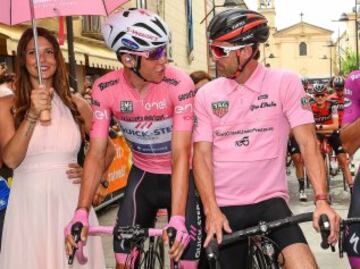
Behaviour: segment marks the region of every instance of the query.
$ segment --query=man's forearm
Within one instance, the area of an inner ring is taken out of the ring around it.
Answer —
[[[92,156],[88,156],[85,160],[84,167],[84,172],[83,179],[81,185],[79,198],[78,203],[78,208],[85,208],[90,209],[94,195],[97,188],[101,179],[102,174],[104,170],[104,160],[101,158],[97,158]]]
[[[172,209],[171,215],[178,215],[185,216],[186,206],[188,194],[189,186],[189,155],[183,153],[183,156],[174,156],[173,160],[174,164],[173,166],[171,182],[172,201],[171,205]]]
[[[205,157],[195,153],[193,161],[193,167],[195,183],[201,199],[204,209],[205,216],[213,208],[218,207],[216,202],[214,184],[212,174],[211,164],[211,160],[204,159]]]
[[[325,173],[325,166],[324,161],[321,155],[319,148],[315,139],[309,139],[305,144],[299,145],[304,159],[305,167],[307,168],[307,172],[310,178],[315,194],[320,194],[327,193],[327,183]]]

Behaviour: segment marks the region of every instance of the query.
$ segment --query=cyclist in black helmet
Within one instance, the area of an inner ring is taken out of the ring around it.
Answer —
[[[209,82],[199,89],[195,97],[194,108],[196,119],[193,135],[194,149],[193,168],[197,187],[204,206],[206,234],[205,247],[214,236],[221,242],[223,231],[229,232],[255,225],[261,220],[268,221],[292,215],[287,203],[288,193],[284,162],[288,135],[291,130],[298,142],[306,164],[315,194],[314,226],[318,228],[318,221],[320,214],[328,214],[332,229],[328,241],[333,244],[336,240],[336,229],[339,225],[339,216],[329,207],[324,167],[316,140],[312,113],[299,77],[292,73],[266,68],[258,62],[259,56],[259,44],[266,42],[270,33],[265,16],[250,10],[230,9],[217,14],[211,21],[209,27],[210,50],[215,60],[219,78]],[[284,228],[280,228],[269,235],[275,242],[285,259],[284,268],[318,268],[299,226],[291,225]],[[240,242],[220,248],[220,262],[222,268],[247,268],[247,242]]]

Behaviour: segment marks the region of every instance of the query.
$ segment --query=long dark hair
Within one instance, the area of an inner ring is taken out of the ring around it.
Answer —
[[[31,27],[30,29],[25,30],[18,43],[16,61],[16,77],[17,79],[16,84],[15,105],[14,109],[15,113],[15,126],[18,127],[25,117],[26,111],[30,108],[31,102],[30,95],[33,88],[31,83],[29,74],[26,68],[26,53],[25,55],[26,47],[33,38],[33,31]],[[56,92],[63,102],[70,110],[76,123],[78,124],[81,131],[82,137],[84,137],[84,121],[79,112],[75,104],[72,100],[65,62],[56,38],[51,32],[44,28],[37,27],[38,35],[46,39],[53,46],[56,62],[57,64],[56,71],[53,78],[53,87]]]

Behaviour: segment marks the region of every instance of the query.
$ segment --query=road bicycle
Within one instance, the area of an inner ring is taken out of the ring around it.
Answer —
[[[258,225],[233,232],[233,233],[224,235],[221,245],[219,246],[215,239],[211,240],[206,250],[207,257],[210,265],[210,269],[221,269],[219,258],[219,247],[234,243],[243,240],[248,240],[249,251],[248,254],[248,265],[247,269],[280,269],[282,265],[279,263],[277,254],[281,255],[275,242],[271,240],[268,236],[272,231],[286,225],[295,224],[312,221],[313,216],[312,212],[300,214],[268,222],[260,221]]]

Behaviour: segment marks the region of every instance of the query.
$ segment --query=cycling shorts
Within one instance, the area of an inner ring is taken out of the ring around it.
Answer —
[[[355,262],[360,265],[360,243],[359,245],[360,235],[359,233],[360,229],[360,224],[356,223],[357,224],[352,224],[345,227],[344,238],[344,249],[347,253],[349,258],[350,263]],[[354,180],[353,191],[351,198],[350,206],[348,214],[348,217],[360,217],[360,199],[359,201],[360,193],[360,172],[359,170]]]
[[[171,175],[167,174],[153,174],[142,170],[133,165],[129,175],[124,197],[120,201],[120,205],[117,217],[117,225],[124,226],[128,226],[139,225],[146,228],[153,227],[158,209],[162,209],[166,208],[171,216]],[[201,227],[202,223],[199,196],[196,192],[192,172],[190,172],[189,191],[186,209],[186,226],[188,231],[196,229],[197,233],[196,240],[191,240],[181,259],[184,260],[199,260],[201,249],[202,232]],[[123,253],[130,254],[130,243],[126,240],[114,240],[114,253]]]
[[[221,210],[227,218],[230,224],[231,229],[235,231],[257,225],[260,220],[265,221],[270,221],[291,216],[292,213],[284,199],[280,198],[274,198],[251,205],[223,207]],[[247,260],[248,260],[248,240],[244,240],[239,242],[225,246],[220,248],[220,263],[222,269],[248,268]],[[306,240],[299,226],[295,224],[282,227],[271,232],[268,237],[278,245],[277,254],[281,252],[287,246],[297,243],[302,243],[307,244]]]
[[[288,142],[287,149],[290,154],[291,155],[296,154],[300,154],[300,149],[298,144],[294,136],[290,136],[292,137],[289,137]]]
[[[340,154],[341,153],[345,153],[344,148],[343,150],[342,144],[340,138],[340,134],[338,130],[336,131],[334,131],[331,135],[327,137],[329,145],[332,147],[336,155]],[[324,140],[324,135],[320,134],[317,135],[317,136],[320,141],[322,142],[323,138]]]

